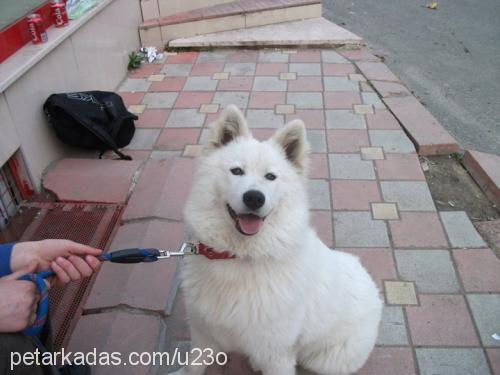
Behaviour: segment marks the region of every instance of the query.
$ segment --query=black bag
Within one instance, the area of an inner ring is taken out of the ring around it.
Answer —
[[[110,149],[120,156],[120,159],[131,160],[131,157],[122,153],[118,149],[124,147],[130,143],[135,131],[134,121],[139,118],[135,115],[128,112],[121,97],[113,92],[94,91],[78,92],[55,94],[50,95],[44,104],[43,109],[50,123],[61,140],[69,145],[91,149],[101,150],[100,159],[105,151]]]

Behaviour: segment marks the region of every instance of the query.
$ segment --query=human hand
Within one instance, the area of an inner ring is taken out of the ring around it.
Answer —
[[[61,285],[90,276],[98,269],[100,262],[96,257],[103,252],[100,250],[68,240],[52,239],[47,240],[17,243],[12,250],[11,261],[11,268],[14,272],[26,266],[33,262],[37,263],[36,273],[50,268],[56,275],[56,282]]]

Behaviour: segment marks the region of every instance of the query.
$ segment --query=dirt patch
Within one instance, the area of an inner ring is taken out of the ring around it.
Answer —
[[[466,211],[472,221],[488,221],[500,218],[500,213],[490,200],[486,196],[475,182],[467,171],[460,162],[460,158],[456,154],[447,156],[438,156],[421,158],[421,162],[424,166],[425,174],[432,196],[439,211]]]

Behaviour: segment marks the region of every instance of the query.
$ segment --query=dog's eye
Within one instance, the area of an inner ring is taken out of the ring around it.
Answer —
[[[275,180],[276,179],[276,175],[272,173],[267,173],[265,176],[265,178],[271,181]]]
[[[231,168],[230,170],[233,175],[244,175],[244,171],[240,168],[238,167],[234,167],[236,168]]]

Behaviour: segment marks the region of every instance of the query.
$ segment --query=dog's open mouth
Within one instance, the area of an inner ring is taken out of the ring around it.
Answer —
[[[257,215],[251,214],[238,214],[231,208],[229,204],[227,204],[227,208],[229,213],[231,217],[234,221],[235,225],[239,232],[245,235],[249,236],[257,234],[261,228],[265,219],[265,216],[264,218]]]

